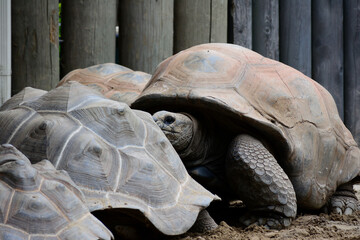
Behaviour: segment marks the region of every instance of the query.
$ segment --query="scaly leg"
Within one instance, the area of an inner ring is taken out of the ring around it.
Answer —
[[[231,144],[226,162],[226,171],[228,182],[250,211],[246,216],[241,217],[240,220],[243,224],[248,225],[255,223],[271,228],[279,229],[289,226],[296,215],[297,208],[295,192],[291,182],[285,172],[279,165],[273,156],[264,146],[261,142],[249,135],[243,134],[236,137]]]

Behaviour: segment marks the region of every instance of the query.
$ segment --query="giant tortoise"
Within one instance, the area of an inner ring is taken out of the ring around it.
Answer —
[[[134,71],[121,65],[110,63],[105,63],[92,66],[82,69],[77,69],[70,72],[59,82],[58,87],[69,81],[76,81],[99,91],[105,96],[110,99],[131,104],[135,98],[139,95],[151,77],[151,75],[147,73],[139,71]]]
[[[36,163],[43,159],[49,159],[56,169],[66,170],[72,179],[85,195],[87,207],[92,211],[107,209],[113,211],[120,209],[136,210],[141,213],[161,232],[170,235],[181,234],[188,230],[194,223],[200,211],[209,205],[212,200],[217,197],[213,195],[192,179],[188,174],[178,155],[162,131],[153,121],[151,115],[143,111],[131,110],[126,104],[107,99],[95,90],[75,82],[71,82],[46,93],[42,91],[28,88],[5,103],[0,112],[0,143],[8,143],[14,145],[29,158],[32,163]]]
[[[28,159],[20,152],[16,148],[9,144],[0,145],[0,239],[5,240],[21,240],[38,239],[61,240],[74,240],[81,239],[96,240],[100,239],[109,240],[113,238],[110,232],[99,220],[92,216],[84,203],[84,199],[81,192],[69,177],[66,172],[56,170],[49,161],[44,160],[32,165]]]
[[[222,197],[234,194],[244,202],[251,211],[242,219],[245,224],[256,222],[274,228],[287,227],[296,215],[297,208],[314,210],[324,207],[331,197],[330,203],[334,211],[348,213],[356,209],[357,201],[352,188],[352,183],[358,180],[360,165],[360,151],[351,134],[340,119],[334,100],[327,90],[314,81],[298,71],[284,64],[264,57],[246,48],[229,44],[205,44],[192,47],[168,58],[159,65],[152,78],[136,101],[132,104],[133,108],[149,111],[175,147],[191,175],[202,184]]]

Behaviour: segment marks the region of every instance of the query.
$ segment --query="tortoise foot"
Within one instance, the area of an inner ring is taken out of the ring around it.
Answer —
[[[198,217],[196,221],[190,230],[190,231],[195,232],[205,232],[210,231],[218,227],[218,224],[217,224],[206,210],[202,210],[201,212],[200,210]]]
[[[329,200],[327,208],[327,212],[334,213],[342,215],[350,215],[354,212],[359,210],[359,203],[352,186],[351,184],[345,184],[338,187],[337,191],[333,194]]]
[[[291,222],[292,222],[292,218],[278,215],[268,215],[264,214],[264,215],[253,214],[252,215],[250,211],[249,213],[244,215],[245,216],[241,216],[239,220],[241,224],[246,225],[244,226],[249,226],[253,224],[260,225],[258,226],[263,226],[268,229],[279,229],[279,230],[287,227],[290,226]]]

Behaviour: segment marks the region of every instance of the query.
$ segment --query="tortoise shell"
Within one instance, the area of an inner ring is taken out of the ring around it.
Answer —
[[[105,96],[110,99],[131,104],[133,101],[141,92],[150,78],[151,78],[151,75],[144,72],[138,71],[134,71],[130,69],[120,65],[112,63],[106,63],[92,66],[84,69],[80,69],[74,70],[69,73],[59,82],[58,87],[69,81],[76,81],[80,83],[88,86],[101,92]]]
[[[329,197],[339,185],[348,182],[358,176],[360,168],[360,151],[350,132],[344,125],[339,116],[334,100],[327,90],[317,83],[300,72],[284,64],[264,57],[248,49],[239,46],[228,44],[203,44],[185,50],[165,60],[159,65],[152,78],[136,101],[132,104],[133,108],[145,110],[152,113],[159,110],[182,111],[201,111],[217,121],[219,127],[225,127],[231,132],[251,131],[264,138],[267,144],[293,183],[297,196],[298,206],[306,208],[317,209],[324,205]]]
[[[91,215],[88,209],[85,205],[83,195],[70,178],[66,172],[56,170],[49,161],[44,160],[32,165],[28,159],[20,152],[10,144],[0,145],[0,239],[19,239],[23,240],[34,239],[68,239],[113,239],[112,234],[101,222]]]
[[[157,229],[166,234],[173,235],[185,232],[193,225],[200,210],[208,206],[215,197],[190,177],[173,147],[148,113],[136,110],[131,110],[126,104],[108,99],[93,89],[75,82],[71,82],[29,101],[23,101],[17,106],[8,102],[9,109],[3,108],[0,114],[0,127],[3,131],[0,137],[0,143],[9,143],[15,146],[27,156],[31,162],[35,163],[45,158],[50,160],[56,169],[66,170],[85,195],[87,205],[91,211],[113,208],[136,209],[143,213]],[[13,98],[19,102],[18,97]]]

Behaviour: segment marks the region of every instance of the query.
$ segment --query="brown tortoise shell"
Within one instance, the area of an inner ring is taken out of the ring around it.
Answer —
[[[264,57],[248,49],[236,45],[215,43],[195,46],[168,58],[159,65],[152,78],[136,101],[131,105],[133,108],[145,110],[152,113],[159,110],[194,111],[202,111],[218,121],[222,126],[226,126],[234,132],[244,129],[255,131],[267,140],[279,163],[291,179],[297,195],[298,206],[305,208],[317,209],[324,205],[329,197],[339,185],[350,181],[358,176],[360,168],[360,151],[350,132],[344,125],[339,116],[334,100],[328,91],[316,82],[295,69],[284,64]]]
[[[120,65],[112,63],[107,63],[103,64],[95,65],[87,68],[74,70],[69,73],[59,82],[58,87],[69,81],[75,81],[88,86],[100,92],[105,96],[110,99],[131,104],[135,98],[139,95],[151,77],[151,75],[147,73],[139,71],[135,71]]]

